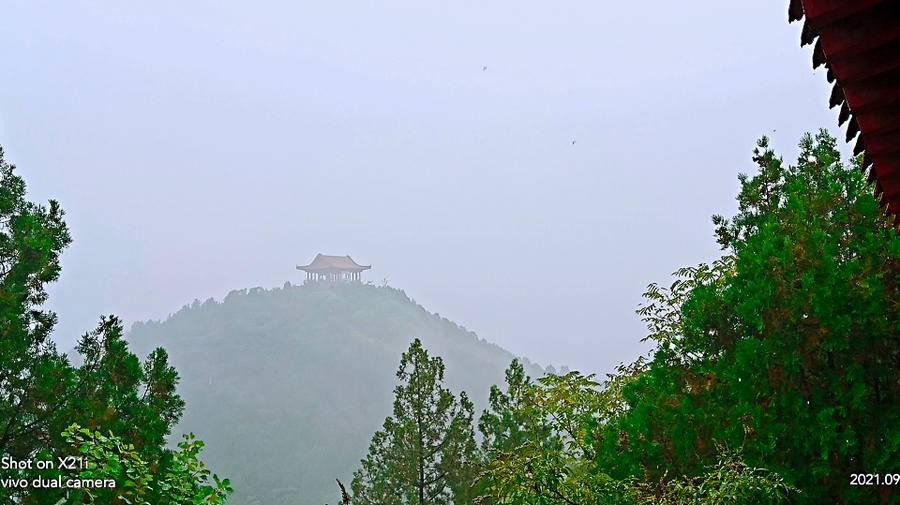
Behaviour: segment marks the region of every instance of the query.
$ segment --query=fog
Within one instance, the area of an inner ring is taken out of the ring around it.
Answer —
[[[734,213],[738,173],[753,171],[750,157],[756,138],[766,133],[790,160],[802,132],[836,124],[823,71],[812,72],[809,47],[799,48],[799,24],[788,25],[785,2],[732,1],[662,2],[405,0],[389,1],[6,2],[0,15],[0,144],[29,184],[31,200],[59,199],[75,239],[63,258],[63,277],[52,287],[50,305],[60,316],[56,340],[66,349],[103,314],[116,313],[128,322],[162,318],[195,299],[222,298],[232,289],[303,282],[296,268],[320,253],[345,255],[374,266],[362,278],[404,289],[414,300],[515,353],[540,362],[602,372],[647,350],[644,327],[634,311],[648,282],[669,283],[672,271],[719,255],[709,215]]]

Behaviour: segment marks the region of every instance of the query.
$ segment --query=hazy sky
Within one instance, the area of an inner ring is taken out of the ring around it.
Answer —
[[[344,255],[375,266],[366,278],[402,288],[416,301],[514,352],[542,362],[600,372],[643,351],[644,326],[633,313],[648,282],[668,283],[673,270],[717,256],[709,215],[734,212],[738,172],[752,171],[751,153],[756,137],[768,133],[791,160],[802,131],[836,125],[824,73],[811,71],[810,48],[799,48],[799,24],[788,25],[785,1],[602,2],[583,0],[518,0],[49,2],[5,1],[0,19],[0,142],[29,184],[31,199],[57,198],[66,210],[75,241],[64,255],[62,280],[51,289],[51,305],[61,316],[56,339],[66,349],[104,313],[117,313],[129,321],[163,317],[195,299],[221,298],[233,289],[302,281],[294,265],[307,263],[318,252]]]

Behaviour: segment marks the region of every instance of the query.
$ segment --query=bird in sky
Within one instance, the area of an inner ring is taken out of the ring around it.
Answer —
[[[576,140],[574,138],[571,142],[572,145],[575,145],[576,144]]]
[[[488,67],[487,66],[483,66],[482,69],[483,72],[487,70]]]

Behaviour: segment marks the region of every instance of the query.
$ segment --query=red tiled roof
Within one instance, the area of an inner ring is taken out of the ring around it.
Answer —
[[[336,271],[349,271],[360,272],[371,268],[372,267],[358,264],[349,256],[334,256],[318,254],[309,265],[301,266],[297,266],[297,269],[309,272]]]
[[[790,0],[789,21],[805,20],[800,45],[814,44],[813,67],[826,66],[828,81],[835,83],[830,101],[830,107],[840,106],[839,124],[847,123],[847,142],[857,137],[854,149],[855,154],[865,153],[863,168],[868,168],[870,179],[876,184],[876,191],[890,214],[900,218],[900,0]]]

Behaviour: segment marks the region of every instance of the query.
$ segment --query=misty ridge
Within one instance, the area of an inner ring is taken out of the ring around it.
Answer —
[[[207,444],[206,461],[218,472],[231,477],[236,489],[233,502],[249,504],[323,504],[335,496],[334,478],[348,482],[372,436],[389,413],[398,358],[415,337],[446,362],[448,388],[468,392],[480,412],[487,407],[490,385],[501,383],[514,355],[439,315],[430,313],[398,289],[369,283],[321,281],[295,285],[287,283],[281,288],[234,290],[221,301],[196,301],[162,321],[135,322],[128,334],[129,343],[140,356],[161,345],[182,377],[178,392],[189,405],[176,431],[202,433]],[[529,375],[542,376],[545,370],[524,359]]]

